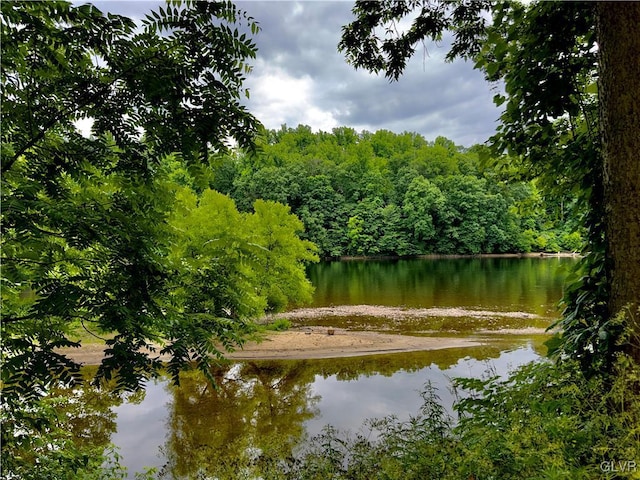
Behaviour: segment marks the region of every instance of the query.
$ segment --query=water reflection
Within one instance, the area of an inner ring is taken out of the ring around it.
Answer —
[[[255,465],[259,453],[263,452],[272,457],[288,458],[308,437],[319,434],[326,424],[356,432],[366,419],[394,414],[403,420],[417,413],[422,401],[420,393],[427,381],[436,387],[444,404],[450,409],[454,399],[449,387],[452,377],[480,377],[488,371],[503,375],[510,369],[538,358],[544,351],[542,343],[547,337],[506,335],[476,336],[481,329],[493,330],[492,319],[442,318],[394,323],[375,317],[344,318],[344,326],[354,329],[388,330],[416,334],[444,330],[461,332],[482,342],[482,346],[377,356],[289,361],[255,361],[230,364],[213,372],[218,384],[218,389],[211,388],[202,376],[194,372],[183,375],[180,388],[174,387],[165,380],[148,383],[145,399],[136,405],[123,404],[112,409],[117,416],[117,430],[111,441],[120,448],[124,463],[132,474],[148,466],[158,467],[160,478],[237,478],[242,469]],[[460,259],[347,262],[327,262],[310,267],[309,275],[316,288],[314,306],[349,305],[379,305],[422,308],[449,307],[507,312],[528,312],[544,317],[539,324],[527,320],[522,325],[510,319],[498,318],[498,327],[548,326],[549,317],[557,317],[556,304],[561,297],[566,267],[575,264],[575,259],[553,258],[541,259],[468,258]]]
[[[360,304],[417,307],[457,307],[504,311],[523,311],[545,316],[556,315],[555,305],[562,296],[562,287],[567,268],[575,264],[575,258],[465,258],[426,260],[422,259],[371,261],[329,262],[312,265],[308,269],[309,278],[316,287],[313,306],[347,305]]]
[[[58,415],[59,427],[67,431],[72,435],[77,446],[81,448],[93,447],[104,448],[108,446],[113,435],[117,428],[117,414],[114,408],[123,403],[123,397],[93,386],[89,384],[89,380],[95,372],[96,368],[88,367],[84,372],[88,382],[81,388],[53,388],[49,395],[55,399],[55,409]],[[129,404],[134,405],[142,399],[141,394],[129,395]]]
[[[233,365],[226,369],[221,369],[216,372],[217,389],[213,389],[200,374],[192,372],[182,378],[180,388],[168,386],[167,393],[173,400],[168,410],[168,435],[163,450],[166,462],[163,471],[168,478],[188,478],[200,470],[213,474],[226,473],[225,478],[243,463],[244,459],[259,451],[268,451],[276,457],[286,457],[301,440],[304,432],[304,422],[318,413],[314,407],[319,398],[312,393],[313,373],[303,362],[247,362]]]
[[[147,466],[157,466],[160,471],[160,478],[194,478],[199,474],[230,479],[260,451],[282,458],[290,457],[308,436],[317,435],[327,423],[343,429],[358,430],[366,419],[394,414],[403,419],[417,412],[421,404],[420,392],[428,380],[436,386],[445,405],[451,406],[454,398],[449,390],[450,378],[460,376],[481,376],[490,368],[498,374],[505,374],[509,369],[537,358],[541,348],[538,342],[505,339],[482,347],[352,358],[290,361],[256,361],[231,364],[215,372],[219,387],[213,390],[201,375],[194,372],[185,375],[179,388],[172,386],[166,381],[149,383],[144,401],[137,405],[124,404],[114,409],[118,417],[118,430],[111,440],[119,447],[130,472],[140,471]]]

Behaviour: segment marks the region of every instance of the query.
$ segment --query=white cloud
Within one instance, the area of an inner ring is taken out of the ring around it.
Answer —
[[[254,69],[263,73],[253,75],[247,82],[251,92],[251,99],[247,103],[252,112],[267,128],[276,129],[285,123],[293,128],[299,124],[311,125],[314,129],[329,130],[340,125],[330,111],[320,107],[314,97],[315,90],[315,84],[310,76],[294,77],[279,67],[264,67]]]

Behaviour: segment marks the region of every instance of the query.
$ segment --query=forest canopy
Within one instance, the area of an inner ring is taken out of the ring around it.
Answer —
[[[232,197],[242,211],[249,211],[256,198],[287,204],[305,225],[304,237],[316,244],[321,256],[510,253],[576,251],[581,250],[583,230],[580,225],[576,203],[569,194],[545,195],[537,181],[500,166],[487,157],[487,150],[483,146],[463,147],[441,136],[430,142],[417,133],[394,133],[386,130],[357,132],[349,127],[336,128],[329,132],[313,132],[309,126],[301,126],[264,132],[258,156],[237,154],[221,157],[215,162],[211,187]]]

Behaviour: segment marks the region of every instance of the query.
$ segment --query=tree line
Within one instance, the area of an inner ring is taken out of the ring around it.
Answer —
[[[583,232],[578,221],[574,201],[567,195],[544,196],[535,179],[518,178],[486,159],[486,151],[483,146],[462,147],[443,137],[430,141],[416,133],[394,133],[387,130],[358,132],[348,127],[335,128],[330,132],[312,132],[310,126],[264,131],[259,155],[227,155],[213,160],[212,188],[231,196],[242,211],[250,211],[255,199],[265,199],[288,205],[305,226],[304,238],[316,243],[320,256],[450,254],[509,253],[575,251],[581,249]]]

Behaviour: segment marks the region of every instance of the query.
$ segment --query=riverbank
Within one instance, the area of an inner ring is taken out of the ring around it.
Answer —
[[[578,258],[582,256],[579,252],[531,252],[529,253],[494,253],[472,254],[428,254],[400,256],[392,255],[375,255],[323,257],[323,261],[363,261],[398,260],[421,259],[429,259],[433,260],[442,259],[486,258]]]
[[[280,313],[267,315],[263,320],[268,321],[276,319],[287,319],[291,320],[312,319],[331,317],[352,317],[357,316],[385,318],[392,320],[403,320],[415,318],[442,317],[467,318],[513,318],[533,320],[543,318],[538,315],[526,312],[510,311],[495,311],[470,309],[454,307],[450,308],[411,308],[376,305],[339,305],[337,306],[302,308]]]
[[[439,337],[424,337],[378,333],[374,332],[350,331],[343,329],[313,326],[302,329],[271,333],[261,342],[248,342],[243,349],[226,355],[231,359],[304,359],[346,357],[380,354],[478,346],[480,342],[467,338]]]
[[[225,354],[227,358],[233,360],[256,359],[306,359],[344,357],[391,353],[454,348],[480,345],[480,342],[465,338],[431,337],[385,334],[373,332],[349,331],[342,329],[331,329],[333,333],[329,334],[329,327],[305,327],[304,329],[279,332],[269,332],[261,341],[249,341],[241,349]],[[59,349],[59,351],[80,364],[87,365],[98,365],[103,359],[105,346],[100,344],[84,344],[78,348]],[[170,357],[161,355],[161,361],[168,361]]]
[[[304,359],[331,358],[432,350],[478,346],[484,343],[488,337],[495,335],[537,335],[545,333],[544,329],[535,328],[515,329],[482,330],[477,332],[472,336],[447,337],[443,336],[419,336],[390,334],[367,331],[350,331],[346,329],[317,326],[309,326],[281,332],[269,332],[259,341],[249,341],[242,347],[233,352],[226,353],[225,357],[231,360],[264,359]],[[66,348],[57,350],[82,365],[98,365],[104,357],[105,344],[87,343],[78,348]],[[161,356],[159,360],[168,361],[170,356]]]

